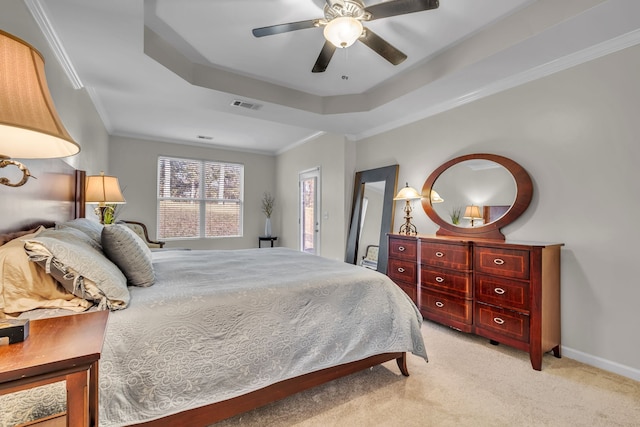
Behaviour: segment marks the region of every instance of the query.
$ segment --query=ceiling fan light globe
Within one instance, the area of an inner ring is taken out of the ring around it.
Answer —
[[[338,48],[345,48],[351,46],[361,35],[363,31],[363,26],[360,21],[351,17],[338,17],[330,21],[324,28],[324,37],[335,46]]]

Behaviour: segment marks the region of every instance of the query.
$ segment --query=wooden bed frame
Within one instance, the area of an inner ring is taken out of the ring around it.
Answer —
[[[84,217],[85,213],[84,184],[85,172],[76,170],[61,160],[35,161],[27,165],[33,174],[40,179],[30,181],[23,187],[13,188],[0,186],[0,233],[5,233],[29,229],[39,224]],[[409,377],[406,353],[384,353],[363,359],[310,373],[273,384],[266,387],[234,398],[174,414],[157,420],[136,424],[140,426],[205,426],[284,398],[299,392],[377,365],[395,359],[402,374]],[[67,425],[65,414],[59,414],[23,425],[26,426],[54,427]]]
[[[406,364],[406,353],[385,353],[357,361],[328,368],[276,383],[261,389],[230,399],[167,416],[159,419],[132,425],[150,427],[164,427],[168,425],[176,427],[205,427],[220,421],[282,399],[297,393],[380,364],[395,359],[401,372],[405,376],[409,376]],[[66,415],[62,413],[42,419],[21,425],[17,427],[61,427],[66,426]]]

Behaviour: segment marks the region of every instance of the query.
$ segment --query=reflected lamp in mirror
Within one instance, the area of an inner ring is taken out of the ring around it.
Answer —
[[[71,137],[63,125],[55,109],[46,81],[43,57],[35,48],[19,38],[0,30],[0,169],[13,164],[22,172],[22,180],[12,183],[9,178],[0,177],[0,184],[15,187],[23,186],[31,175],[27,167],[12,158],[27,159],[37,159],[65,157],[77,154],[80,150],[79,146]]]
[[[465,211],[463,217],[466,219],[470,219],[471,225],[471,227],[474,227],[474,221],[481,219],[482,219],[482,215],[478,206],[474,205],[468,205],[470,206],[466,206]]]
[[[431,190],[430,196],[431,202],[432,203],[443,203],[444,201],[444,200],[435,190]]]
[[[100,223],[104,224],[105,210],[114,208],[108,205],[125,204],[126,202],[120,188],[119,182],[117,177],[104,175],[104,171],[99,175],[88,176],[86,179],[85,190],[86,203],[98,203],[95,213],[99,217]]]
[[[405,223],[401,226],[399,230],[399,234],[412,235],[417,235],[417,230],[414,224],[411,223],[412,216],[411,215],[412,210],[411,201],[420,199],[423,197],[413,188],[408,186],[408,183],[406,183],[405,187],[401,189],[398,193],[394,198],[394,200],[405,200],[406,202],[404,209],[405,215]]]

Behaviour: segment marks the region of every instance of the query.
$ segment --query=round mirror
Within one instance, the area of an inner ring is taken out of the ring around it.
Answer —
[[[422,203],[426,213],[440,228],[436,234],[443,235],[490,238],[505,240],[500,228],[510,223],[523,213],[529,204],[532,196],[532,183],[530,177],[522,167],[510,159],[501,156],[489,154],[473,154],[455,158],[444,164],[430,175],[423,186],[422,193],[424,197]]]

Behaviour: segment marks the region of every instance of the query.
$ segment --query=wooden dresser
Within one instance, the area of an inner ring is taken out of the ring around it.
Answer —
[[[414,300],[425,318],[465,332],[473,333],[488,338],[494,343],[502,343],[528,352],[534,369],[541,370],[543,352],[552,351],[556,357],[560,357],[560,250],[562,243],[510,242],[442,236],[409,236],[389,234],[389,245],[388,276]]]

